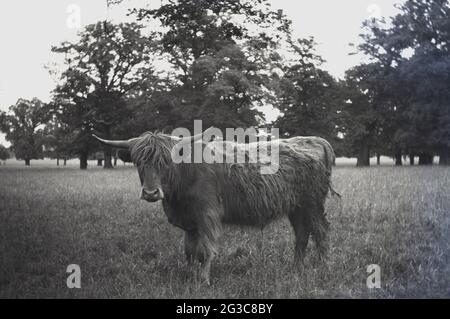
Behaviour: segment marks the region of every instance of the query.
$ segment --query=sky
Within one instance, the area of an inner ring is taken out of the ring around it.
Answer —
[[[47,69],[58,62],[59,57],[51,52],[51,47],[63,41],[74,41],[79,30],[84,26],[106,18],[114,22],[131,21],[131,17],[126,17],[127,7],[143,7],[147,4],[154,6],[159,4],[161,0],[124,0],[121,5],[111,7],[107,10],[105,0],[15,0],[13,1],[0,1],[0,110],[6,110],[20,98],[30,99],[36,97],[48,103],[56,82]],[[347,69],[362,62],[362,55],[348,55],[355,50],[348,43],[360,43],[361,24],[366,18],[394,15],[398,10],[393,6],[403,0],[270,0],[274,9],[281,9],[293,22],[293,29],[296,37],[306,37],[313,36],[318,44],[317,52],[327,61],[321,66],[336,77],[342,77]],[[276,114],[269,108],[264,110],[270,121]],[[10,146],[4,139],[4,135],[0,133],[0,144]]]

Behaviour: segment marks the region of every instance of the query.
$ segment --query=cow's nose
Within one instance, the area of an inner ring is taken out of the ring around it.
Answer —
[[[164,198],[164,195],[162,189],[158,187],[158,188],[152,190],[148,190],[144,188],[142,188],[141,195],[141,199],[151,202],[155,202],[156,201]]]

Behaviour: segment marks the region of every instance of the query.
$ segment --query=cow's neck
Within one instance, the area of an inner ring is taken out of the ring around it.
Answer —
[[[183,163],[177,164],[172,163],[167,169],[165,173],[162,178],[162,184],[165,185],[164,190],[165,194],[170,201],[183,199],[189,191],[189,185],[193,185],[195,178],[195,169],[194,165],[187,164]]]

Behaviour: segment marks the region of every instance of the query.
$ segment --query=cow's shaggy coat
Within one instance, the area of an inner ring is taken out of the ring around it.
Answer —
[[[169,222],[185,230],[185,252],[188,260],[197,259],[204,264],[203,277],[209,282],[209,270],[211,262],[218,249],[218,242],[223,223],[263,227],[272,221],[284,216],[288,217],[295,233],[295,256],[298,261],[302,261],[310,234],[315,242],[320,256],[325,256],[328,226],[324,211],[324,202],[330,186],[330,171],[313,150],[297,147],[294,141],[288,143],[283,140],[278,140],[267,143],[277,143],[279,150],[279,170],[274,174],[262,175],[260,171],[261,163],[252,164],[248,163],[236,164],[219,163],[207,164],[172,163],[171,150],[178,141],[167,134],[146,133],[130,142],[131,155],[141,174],[149,167],[158,171],[164,195],[163,206]],[[206,144],[202,147],[211,147],[215,144]]]
[[[312,136],[297,136],[286,139],[281,140],[286,143],[292,147],[296,150],[300,152],[307,152],[323,163],[331,175],[333,165],[335,164],[336,158],[334,151],[332,147],[328,141],[320,137]],[[330,191],[331,195],[337,195],[340,199],[341,195],[336,192],[330,182]]]

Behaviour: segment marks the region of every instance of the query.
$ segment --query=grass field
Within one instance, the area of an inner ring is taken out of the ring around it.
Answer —
[[[103,170],[95,167],[83,172],[73,166],[58,168],[37,162],[28,168],[16,165],[0,166],[0,298],[42,297],[147,298],[261,298],[319,298],[328,297],[351,298],[433,297],[450,298],[450,168],[438,167],[396,167],[384,166],[359,169],[351,166],[337,166],[332,178],[335,187],[343,196],[341,213],[332,199],[327,204],[328,218],[331,224],[329,257],[326,265],[317,265],[314,261],[314,247],[310,243],[304,276],[299,276],[293,267],[293,236],[287,221],[275,223],[263,231],[244,228],[226,228],[220,255],[213,264],[210,287],[200,284],[184,261],[182,231],[168,224],[159,204],[152,204],[138,200],[139,185],[137,173],[133,167],[119,167],[113,170]],[[77,263],[81,268],[81,289],[68,289],[66,285],[66,266]],[[367,289],[367,267],[370,263],[381,266],[381,289]]]

